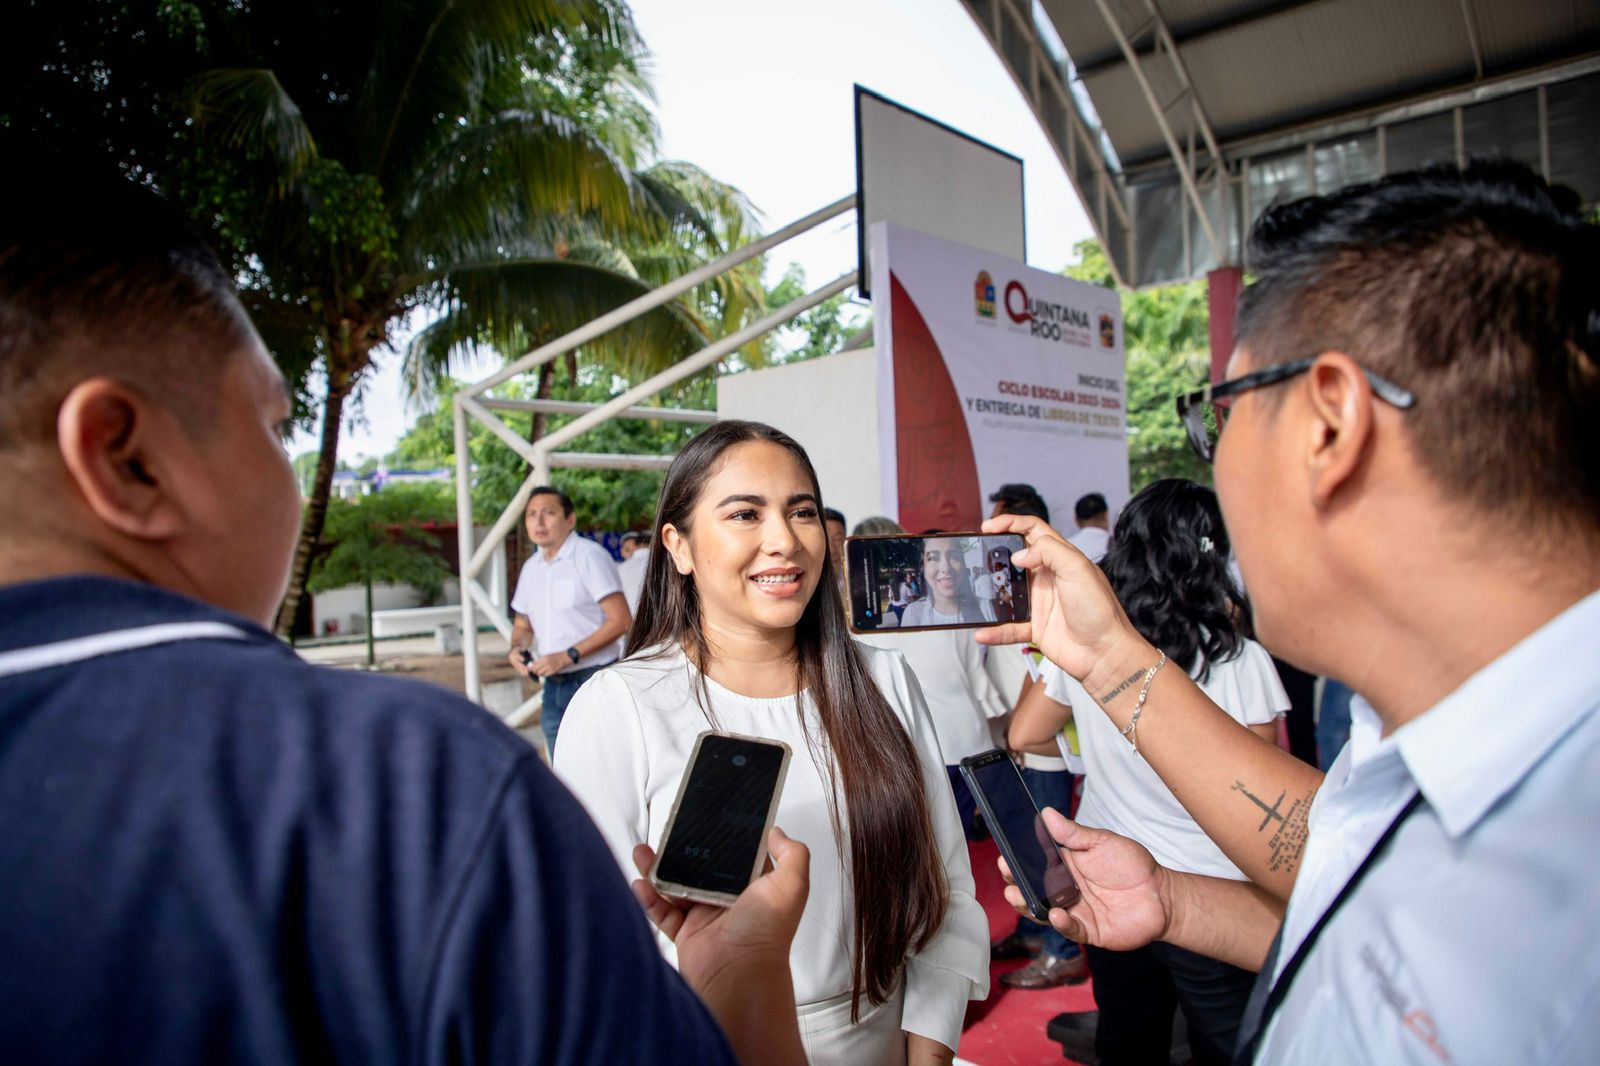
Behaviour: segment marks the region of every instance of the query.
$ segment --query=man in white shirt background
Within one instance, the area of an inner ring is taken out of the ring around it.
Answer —
[[[523,566],[511,604],[515,614],[509,660],[522,676],[540,679],[544,690],[540,721],[548,755],[553,755],[561,718],[571,697],[590,676],[619,657],[631,617],[616,564],[603,546],[574,534],[576,516],[572,500],[557,488],[541,486],[531,492],[525,512],[526,531],[537,549]]]
[[[1091,562],[1098,563],[1103,559],[1109,547],[1110,535],[1108,506],[1104,496],[1099,493],[1090,493],[1076,501],[1074,509],[1078,532],[1068,538],[1068,542],[1079,549]]]

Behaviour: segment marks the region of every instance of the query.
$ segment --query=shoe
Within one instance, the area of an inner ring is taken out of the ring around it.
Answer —
[[[1025,966],[1015,971],[1001,975],[1000,981],[1008,987],[1030,990],[1045,989],[1084,982],[1090,974],[1086,957],[1081,953],[1068,958],[1046,953],[1041,955]]]
[[[1006,937],[991,944],[991,960],[1006,960],[1024,958],[1033,958],[1041,949],[1043,941],[1041,936],[1028,935],[1019,927]]]

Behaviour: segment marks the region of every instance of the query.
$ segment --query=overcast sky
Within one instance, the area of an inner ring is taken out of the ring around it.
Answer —
[[[959,0],[631,0],[635,18],[651,51],[664,157],[688,160],[743,191],[761,212],[765,229],[775,229],[855,190],[853,85],[858,83],[1024,159],[1029,265],[1055,271],[1072,261],[1072,244],[1092,234],[1086,216],[1027,103]],[[350,462],[389,451],[416,416],[404,403],[397,356],[389,355],[366,387],[365,424],[343,434],[340,456]],[[769,280],[781,275],[791,261],[801,263],[813,288],[855,267],[856,248],[853,213],[769,254]],[[292,446],[295,453],[316,448],[315,433],[301,433]]]

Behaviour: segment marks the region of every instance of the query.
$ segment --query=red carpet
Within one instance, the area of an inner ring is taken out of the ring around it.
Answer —
[[[1047,1038],[1044,1027],[1053,1016],[1066,1011],[1094,1010],[1092,982],[1039,991],[1013,990],[999,983],[999,975],[1026,964],[1021,960],[991,963],[991,995],[985,1002],[970,1004],[957,1057],[980,1066],[1054,1066],[1072,1061],[1062,1057],[1061,1046]],[[1003,883],[996,866],[998,851],[992,840],[969,844],[977,896],[989,915],[992,941],[1010,933],[1018,916],[1003,898]]]

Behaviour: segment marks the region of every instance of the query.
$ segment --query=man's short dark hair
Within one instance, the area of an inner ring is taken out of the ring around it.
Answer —
[[[837,522],[842,526],[847,529],[849,528],[845,516],[838,510],[831,508],[824,508],[824,517],[825,521]]]
[[[530,504],[534,497],[541,495],[551,495],[557,498],[561,505],[565,516],[570,517],[574,514],[575,508],[573,501],[566,493],[552,486],[544,485],[532,489],[528,497]]]
[[[1079,498],[1075,503],[1074,510],[1076,520],[1080,524],[1106,514],[1109,509],[1105,497],[1099,493],[1089,493]]]
[[[625,545],[631,542],[640,543],[644,543],[646,536],[645,534],[637,531],[629,531],[622,534],[619,540],[619,545]]]
[[[80,381],[99,376],[110,377],[169,409],[190,432],[201,433],[212,425],[218,383],[228,355],[253,335],[229,277],[206,243],[164,199],[106,166],[45,156],[0,173],[0,195],[8,206],[0,220],[0,448],[53,438],[59,404]]]
[[[1042,497],[1032,485],[1021,483],[1006,483],[988,498],[990,502],[1000,505],[1001,513],[1009,515],[1020,515],[1037,517],[1048,523],[1050,519],[1048,506]]]
[[[1583,221],[1575,193],[1548,184],[1526,167],[1512,162],[1475,162],[1464,168],[1440,165],[1284,205],[1264,213],[1252,232],[1245,265],[1257,278],[1241,295],[1236,333],[1253,369],[1338,350],[1417,396],[1403,423],[1420,462],[1447,493],[1500,513],[1600,524],[1600,228]]]

